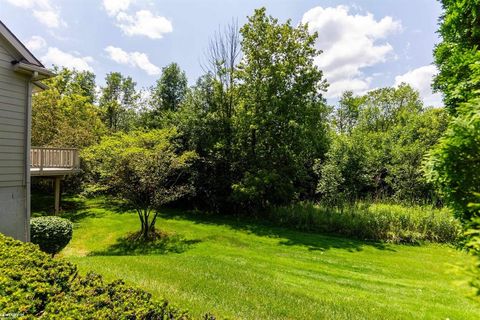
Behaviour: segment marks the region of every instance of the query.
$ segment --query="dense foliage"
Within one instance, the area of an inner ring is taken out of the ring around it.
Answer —
[[[291,21],[281,22],[267,14],[265,9],[258,9],[240,29],[234,24],[215,34],[207,51],[206,72],[189,88],[185,73],[178,64],[172,63],[165,67],[155,85],[143,92],[138,90],[134,80],[117,72],[108,73],[97,95],[94,74],[60,69],[59,76],[49,83],[50,89],[35,97],[33,140],[41,145],[58,144],[87,148],[82,154],[85,175],[81,181],[87,190],[104,191],[125,198],[138,209],[143,233],[153,230],[158,206],[179,200],[191,207],[225,213],[264,214],[268,208],[295,203],[303,200],[316,201],[331,207],[339,207],[359,201],[384,201],[441,204],[432,181],[425,178],[422,163],[425,155],[445,130],[449,115],[442,109],[425,108],[417,92],[408,85],[377,89],[361,95],[346,91],[336,107],[328,106],[323,96],[327,84],[314,59],[322,53],[314,47],[318,34],[310,34],[306,25],[292,25]],[[61,109],[71,126],[56,122],[58,110],[51,110],[50,96],[61,102],[68,98],[72,104]],[[81,129],[81,140],[69,132]],[[71,139],[71,143],[59,143],[60,139]]]
[[[60,252],[71,240],[73,232],[73,225],[69,220],[54,216],[44,216],[40,217],[32,218],[30,222],[30,227],[31,241],[39,246],[41,250],[52,255],[52,256]]]
[[[97,143],[106,130],[105,126],[100,117],[101,113],[99,109],[93,104],[95,100],[95,75],[87,71],[81,72],[69,70],[64,68],[60,69],[56,68],[55,71],[58,76],[45,81],[49,89],[34,95],[32,106],[32,146],[76,147],[81,148]]]
[[[129,133],[119,133],[106,137],[98,144],[84,150],[83,155],[86,169],[90,177],[89,181],[96,187],[108,193],[125,199],[136,209],[141,223],[141,230],[140,234],[145,241],[155,235],[155,224],[159,208],[163,205],[170,203],[192,192],[189,174],[189,168],[196,157],[196,153],[189,151],[180,152],[177,140],[178,133],[173,129],[144,131],[133,131]]]
[[[467,229],[465,233],[468,239],[464,245],[474,254],[480,257],[480,193],[476,193],[476,200],[469,204],[469,209],[475,213],[472,218],[467,225]],[[480,259],[478,259],[475,266],[477,273],[477,277],[472,281],[472,285],[478,289],[477,293],[480,295],[480,277],[479,273],[480,267]]]
[[[431,182],[425,179],[422,164],[426,152],[436,143],[446,127],[449,115],[441,109],[425,108],[417,92],[406,84],[395,88],[381,88],[359,96],[347,91],[332,115],[322,96],[326,84],[313,60],[319,53],[313,45],[317,35],[310,35],[302,25],[294,27],[288,22],[281,24],[262,9],[257,11],[240,30],[242,58],[239,63],[222,64],[222,61],[235,61],[236,52],[217,52],[219,47],[235,47],[235,37],[228,32],[213,49],[214,58],[220,56],[221,60],[213,70],[200,78],[187,94],[178,111],[164,116],[164,126],[176,126],[182,136],[184,149],[194,149],[200,157],[195,165],[195,204],[205,209],[224,212],[236,211],[255,213],[273,205],[281,205],[305,199],[322,201],[330,205],[339,205],[346,201],[352,202],[358,199],[391,200],[413,203],[438,202],[437,195]],[[275,41],[283,38],[281,46]]]
[[[153,137],[160,132],[175,132],[175,153],[194,151],[197,156],[189,162],[190,192],[185,192],[183,198],[188,194],[188,205],[211,211],[259,214],[269,207],[292,203],[301,200],[321,201],[329,205],[340,205],[362,199],[398,201],[412,203],[438,202],[432,183],[425,179],[421,164],[425,154],[445,130],[448,116],[442,109],[425,109],[417,91],[407,85],[378,89],[359,96],[346,91],[335,109],[328,106],[323,96],[327,84],[314,60],[321,52],[314,47],[318,34],[310,34],[306,25],[294,25],[289,21],[282,23],[267,14],[265,9],[258,9],[239,30],[235,23],[214,35],[208,51],[206,71],[189,89],[185,73],[178,64],[172,63],[165,67],[155,85],[143,92],[137,90],[134,80],[117,72],[108,73],[97,97],[94,74],[60,69],[59,76],[49,83],[50,89],[35,97],[33,141],[41,145],[51,144],[93,148],[84,153],[85,172],[93,173],[81,180],[89,185],[105,183],[107,174],[111,177],[136,171],[138,182],[153,181],[149,169],[158,159],[140,154],[150,145],[116,161],[102,161],[101,157],[112,159],[129,148],[120,146],[126,138],[125,133],[132,132],[131,137],[143,135]],[[52,110],[52,103],[43,100],[52,96],[62,101],[68,98],[71,103],[63,117],[74,126],[56,122],[58,110]],[[131,195],[131,191],[119,193],[119,188],[108,188],[115,194]],[[141,180],[140,175],[150,176]]]
[[[480,16],[480,0],[441,0],[444,11],[440,20],[439,34],[441,35],[442,40],[436,47],[434,51],[435,62],[439,70],[434,82],[434,88],[443,93],[445,105],[452,114],[456,114],[460,104],[477,97],[480,89],[480,52],[479,48],[480,42],[480,24],[478,20]]]
[[[340,208],[327,207],[310,203],[300,203],[288,206],[275,208],[270,211],[269,217],[273,222],[301,230],[338,234],[365,240],[373,240],[397,243],[417,244],[424,241],[446,243],[454,243],[458,240],[461,233],[461,226],[448,209],[436,209],[424,206],[404,206],[392,204],[372,204],[360,202]]]
[[[445,199],[455,210],[458,216],[466,222],[476,215],[477,210],[469,205],[477,200],[475,193],[480,191],[480,98],[468,103],[465,103],[457,108],[458,114],[450,123],[448,129],[436,147],[430,154],[430,159],[428,166],[430,177],[442,191]]]
[[[233,165],[240,174],[232,186],[233,192],[232,197],[237,204],[244,208],[258,210],[274,204],[288,203],[293,200],[298,199],[299,195],[309,191],[308,176],[313,164],[313,160],[322,156],[326,149],[326,121],[327,109],[322,93],[327,87],[321,71],[314,63],[314,58],[322,53],[315,49],[316,34],[310,35],[306,25],[292,26],[290,20],[281,25],[276,19],[266,16],[264,9],[259,9],[241,29],[243,58],[238,67],[237,77],[239,81],[239,101],[234,122],[236,126],[235,133],[236,160]]]
[[[437,185],[448,204],[462,221],[466,229],[468,229],[466,242],[475,254],[480,255],[478,243],[480,239],[479,225],[480,211],[475,203],[479,202],[476,195],[480,190],[480,52],[479,48],[480,40],[480,25],[478,20],[480,16],[480,1],[476,0],[469,1],[459,0],[442,0],[444,12],[441,18],[439,32],[443,40],[434,51],[435,61],[440,73],[435,79],[434,86],[443,93],[445,103],[453,117],[449,124],[446,134],[435,149],[431,153],[427,166],[430,179]],[[480,290],[480,275],[475,284]],[[480,271],[480,265],[476,271]]]
[[[162,74],[160,78],[152,89],[152,106],[155,111],[159,112],[168,110],[173,111],[177,110],[182,102],[186,94],[188,86],[187,78],[185,72],[181,70],[178,64],[173,63],[162,69]]]
[[[183,103],[188,92],[188,81],[185,73],[177,63],[172,63],[162,69],[162,73],[156,84],[149,89],[149,97],[147,97],[143,104],[138,123],[139,126],[148,129],[158,129],[166,126],[171,116],[175,114]]]
[[[139,96],[135,88],[136,84],[131,77],[126,77],[118,72],[110,72],[105,79],[106,85],[101,88],[101,93],[99,101],[99,107],[102,113],[102,118],[106,126],[111,132],[122,131],[128,131],[134,126],[137,118],[136,109]]]
[[[128,286],[121,280],[108,283],[103,280],[101,276],[90,273],[85,276],[79,275],[76,267],[70,263],[60,259],[53,259],[39,250],[35,245],[18,241],[0,234],[0,309],[3,315],[10,315],[15,318],[28,319],[101,319],[189,319],[188,314],[169,305],[166,301],[158,302],[152,300],[150,294],[138,289]]]
[[[319,199],[327,204],[336,205],[346,201],[352,202],[358,199],[372,199],[376,200],[389,199],[411,203],[434,202],[435,196],[433,185],[425,179],[422,167],[422,162],[427,152],[438,140],[444,131],[448,121],[447,115],[443,109],[424,108],[417,92],[404,83],[397,88],[383,88],[374,90],[362,96],[356,96],[349,92],[344,94],[333,116],[335,127],[332,142],[324,161],[317,162],[315,170],[319,177],[317,188]]]
[[[328,147],[327,118],[329,109],[321,95],[326,86],[322,73],[314,64],[314,57],[320,53],[313,47],[317,35],[308,33],[306,26],[292,26],[290,21],[282,24],[275,19],[267,16],[263,8],[257,11],[240,30],[241,37],[242,60],[236,65],[238,37],[234,28],[230,28],[223,38],[217,39],[212,50],[213,70],[199,79],[176,114],[171,117],[169,123],[178,128],[184,139],[185,148],[194,148],[200,157],[196,165],[196,204],[213,211],[257,212],[271,205],[287,203],[314,193],[316,179],[313,173],[314,159],[322,157]],[[224,47],[233,48],[229,51],[221,51]]]

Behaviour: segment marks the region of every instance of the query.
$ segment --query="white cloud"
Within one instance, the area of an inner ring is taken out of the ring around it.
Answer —
[[[25,9],[29,9],[33,7],[35,2],[35,0],[6,0],[6,1],[15,6],[20,7]]]
[[[161,73],[161,69],[157,66],[150,62],[147,54],[139,52],[127,52],[120,48],[112,46],[109,46],[104,49],[109,55],[110,59],[120,64],[129,65],[134,67],[138,67],[150,75],[158,75]]]
[[[129,12],[129,9],[133,3],[138,2],[135,0],[102,0],[103,6],[108,15],[115,18],[116,24],[123,32],[125,34],[129,36],[139,35],[146,36],[152,39],[161,39],[165,34],[173,31],[172,22],[165,17],[155,14],[148,10],[143,9],[135,12]]]
[[[433,65],[427,65],[409,71],[402,75],[395,76],[395,86],[405,83],[410,84],[414,88],[419,91],[421,96],[423,99],[425,104],[431,106],[442,106],[442,97],[440,93],[433,93],[431,87],[432,79],[438,72],[437,68]]]
[[[30,50],[35,51],[44,48],[47,44],[45,40],[45,39],[40,36],[33,36],[25,42],[26,47]]]
[[[61,19],[60,14],[60,9],[57,7],[51,4],[50,0],[5,0],[15,6],[25,9],[31,10],[34,17],[41,23],[50,28],[57,28],[61,26],[66,26],[67,24]]]
[[[89,56],[82,57],[77,54],[73,54],[66,52],[54,47],[49,47],[47,52],[41,59],[44,63],[48,65],[52,65],[63,66],[71,69],[75,69],[79,71],[94,71],[90,64],[94,62],[93,58]]]
[[[357,94],[363,94],[372,89],[370,86],[372,78],[368,77],[366,78],[352,78],[340,79],[334,82],[330,83],[330,86],[328,87],[328,91],[326,95],[327,98],[336,98],[340,96],[344,92],[348,90],[356,93]]]
[[[131,62],[129,53],[120,48],[112,46],[105,47],[105,51],[109,54],[110,59],[120,64],[130,64],[130,62]]]
[[[166,18],[162,16],[158,16],[147,10],[140,10],[135,13],[135,15],[130,15],[124,12],[118,13],[116,17],[118,25],[126,35],[130,36],[137,35],[141,35],[146,36],[152,39],[161,39],[165,34],[173,31],[172,23]]]
[[[132,2],[132,0],[103,0],[103,6],[109,16],[114,16],[123,11],[126,11],[129,7]]]
[[[57,28],[61,25],[64,25],[64,23],[61,19],[58,11],[52,10],[34,10],[33,13],[34,17],[41,23],[50,28]]]
[[[364,15],[358,14],[349,14],[349,8],[345,6],[327,7],[329,8],[316,7],[303,14],[302,23],[308,23],[310,32],[318,32],[317,48],[323,50],[322,54],[317,57],[315,62],[324,72],[326,78],[330,85],[326,97],[331,98],[339,97],[344,90],[352,90],[358,93],[369,90],[371,79],[363,74],[362,69],[387,61],[388,58],[393,56],[393,47],[387,42],[378,43],[392,33],[401,30],[401,23],[388,16],[376,21],[372,14],[368,13]]]

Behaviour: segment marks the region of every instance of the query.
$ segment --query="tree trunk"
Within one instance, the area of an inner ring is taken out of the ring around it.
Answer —
[[[149,232],[148,223],[144,226],[142,226],[142,236],[143,240],[149,240]]]
[[[145,209],[141,210],[142,209],[138,210],[140,219],[141,225],[140,237],[145,241],[154,240],[155,236],[155,226],[156,220],[158,213],[155,212],[155,213],[153,217],[150,222],[150,216],[151,210],[149,209]]]

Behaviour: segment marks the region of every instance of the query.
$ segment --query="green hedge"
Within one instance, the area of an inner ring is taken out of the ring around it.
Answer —
[[[187,313],[169,305],[167,301],[159,302],[154,301],[149,293],[130,287],[120,280],[109,283],[105,282],[101,276],[91,273],[84,276],[79,275],[76,266],[61,259],[54,259],[38,249],[36,245],[18,241],[0,234],[0,317],[27,319],[180,319],[192,319]],[[203,319],[214,319],[214,316],[206,315]]]
[[[60,252],[71,240],[73,231],[73,225],[69,220],[54,216],[44,216],[42,217],[32,218],[30,222],[31,234],[31,242],[38,245],[42,251],[54,255]]]

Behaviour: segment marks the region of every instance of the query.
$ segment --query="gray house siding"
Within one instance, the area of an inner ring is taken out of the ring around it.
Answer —
[[[24,241],[29,241],[29,192],[30,184],[28,155],[30,137],[29,122],[30,115],[29,104],[31,97],[29,79],[13,71],[11,62],[22,57],[15,56],[14,51],[6,41],[0,37],[0,232]]]

